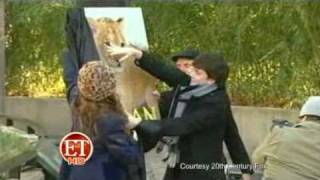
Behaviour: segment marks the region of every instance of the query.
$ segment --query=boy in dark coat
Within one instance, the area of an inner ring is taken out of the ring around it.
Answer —
[[[188,69],[187,73],[191,78],[191,82],[192,86],[183,87],[177,95],[171,94],[164,103],[170,108],[166,110],[169,114],[168,118],[160,120],[146,121],[140,121],[131,117],[131,126],[136,125],[136,130],[143,133],[146,137],[166,137],[167,162],[168,166],[164,180],[192,180],[196,179],[203,180],[210,180],[225,179],[223,164],[224,162],[222,146],[224,140],[234,163],[240,165],[245,179],[249,179],[249,174],[253,172],[250,168],[250,160],[241,139],[231,111],[230,102],[225,89],[225,83],[227,79],[229,69],[227,64],[222,57],[212,54],[202,54],[195,59],[193,67]]]

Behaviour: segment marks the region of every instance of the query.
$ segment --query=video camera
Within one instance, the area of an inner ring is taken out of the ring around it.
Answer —
[[[283,128],[288,127],[293,127],[294,125],[295,124],[287,120],[281,119],[274,119],[276,120],[272,120],[272,125],[270,129],[271,130],[275,127]]]

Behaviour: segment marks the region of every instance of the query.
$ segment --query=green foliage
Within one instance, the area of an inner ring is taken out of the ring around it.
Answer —
[[[222,53],[230,63],[231,69],[229,84],[229,89],[233,102],[240,105],[272,106],[277,107],[297,107],[305,100],[307,96],[320,94],[320,35],[320,3],[305,3],[301,2],[289,3],[279,1],[271,3],[258,2],[254,3],[197,3],[198,1],[187,3],[138,2],[133,4],[143,8],[151,51],[168,57],[177,51],[190,47],[198,48],[203,51]],[[8,70],[8,81],[7,88],[10,95],[47,96],[62,96],[64,92],[64,86],[61,76],[62,72],[59,61],[64,48],[64,18],[66,9],[73,5],[68,1],[61,0],[48,3],[33,3],[37,1],[26,3],[20,1],[9,1],[7,8],[7,26],[8,46],[7,50]],[[168,89],[162,82],[158,89]]]
[[[62,70],[60,66],[60,61],[65,44],[64,35],[64,23],[66,9],[72,6],[71,1],[56,1],[52,2],[48,1],[31,0],[26,2],[13,0],[14,1],[8,1],[6,8],[6,21],[7,47],[6,51],[7,59],[7,87],[9,95],[36,96],[64,96],[64,86],[62,78]]]
[[[149,3],[137,2],[135,6],[142,6],[148,30],[148,34],[151,50],[161,54],[169,55],[187,47],[193,47],[201,50],[219,53],[224,55],[231,65],[231,71],[229,83],[229,90],[234,104],[243,105],[286,107],[291,108],[299,106],[308,96],[319,94],[320,90],[320,48],[320,40],[319,36],[320,28],[320,3],[285,3],[281,2],[267,3],[211,3]]]

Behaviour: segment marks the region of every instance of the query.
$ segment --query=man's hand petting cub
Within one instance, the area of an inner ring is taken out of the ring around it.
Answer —
[[[120,63],[129,58],[130,57],[134,57],[136,59],[140,59],[142,57],[143,53],[142,51],[136,48],[132,47],[122,47],[111,45],[109,46],[107,46],[107,52],[112,56],[121,56],[121,58],[119,60]]]

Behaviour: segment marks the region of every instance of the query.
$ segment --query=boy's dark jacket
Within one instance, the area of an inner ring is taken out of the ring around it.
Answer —
[[[158,139],[163,136],[180,136],[179,145],[180,153],[180,164],[200,164],[215,165],[212,163],[225,163],[224,156],[222,151],[223,142],[225,142],[234,164],[250,164],[250,160],[240,136],[234,119],[231,110],[229,98],[224,87],[221,87],[216,90],[208,94],[201,97],[193,97],[187,102],[187,106],[181,118],[174,119],[169,117],[161,120],[149,121],[143,121],[136,129],[143,142],[146,151],[154,147]],[[137,61],[137,65],[152,74],[163,80],[168,79],[171,86],[177,86],[178,82],[188,83],[191,80],[185,75],[174,67],[169,67],[169,72],[166,73],[166,68],[161,61],[146,53],[145,52],[143,58]],[[213,170],[183,170],[179,168],[172,169],[168,168],[166,174],[165,180],[191,180],[198,179],[200,180],[225,179],[223,169]],[[170,106],[174,98],[174,89],[162,95],[159,102],[161,114],[164,118],[168,115]],[[241,169],[245,173],[252,173],[251,169]],[[171,74],[177,74],[175,77]]]

